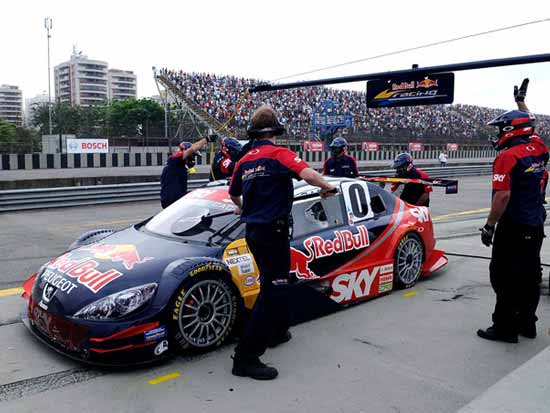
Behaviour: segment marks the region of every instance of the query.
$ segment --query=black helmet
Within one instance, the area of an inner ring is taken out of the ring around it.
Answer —
[[[517,110],[513,110],[504,113],[487,123],[487,125],[499,127],[497,137],[490,137],[489,140],[496,150],[500,150],[506,148],[514,138],[524,136],[531,136],[534,132],[535,120],[535,116],[528,112]]]
[[[392,168],[396,169],[397,175],[402,175],[411,170],[413,166],[413,160],[412,156],[408,153],[401,153],[397,155],[392,164]]]
[[[236,138],[230,137],[224,137],[221,142],[221,149],[226,155],[230,157],[231,160],[236,161],[241,150],[242,146]]]
[[[342,153],[343,153],[344,149],[348,146],[346,139],[341,137],[337,137],[331,142],[330,147],[331,153],[333,156],[337,156]]]

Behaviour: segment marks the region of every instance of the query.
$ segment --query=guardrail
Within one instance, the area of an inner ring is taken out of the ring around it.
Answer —
[[[0,212],[6,212],[39,209],[92,205],[153,200],[159,200],[160,182],[152,182],[150,183],[141,183],[68,187],[36,189],[8,190],[0,191]],[[491,163],[473,166],[437,167],[421,168],[432,177],[446,178],[451,177],[483,175],[491,173],[492,168]],[[396,172],[392,169],[374,171],[360,171],[364,176],[393,176]],[[196,189],[208,183],[208,179],[189,180],[189,189]]]

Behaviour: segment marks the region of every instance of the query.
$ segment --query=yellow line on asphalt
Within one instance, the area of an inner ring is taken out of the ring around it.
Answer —
[[[481,208],[479,209],[469,210],[451,213],[437,216],[432,219],[432,221],[436,221],[447,218],[459,216],[470,215],[480,213],[489,212],[490,208]]]
[[[0,297],[9,296],[13,295],[22,294],[24,291],[24,289],[20,287],[16,288],[12,288],[0,290]]]
[[[149,380],[148,383],[152,385],[160,384],[161,383],[178,377],[182,375],[181,374],[177,372],[176,372],[161,376],[154,379]]]
[[[402,295],[404,297],[409,297],[417,295],[417,291],[411,291],[409,292],[408,292]]]

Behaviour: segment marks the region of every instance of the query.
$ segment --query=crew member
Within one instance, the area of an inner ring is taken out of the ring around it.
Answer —
[[[545,171],[549,156],[547,147],[534,131],[535,118],[528,110],[524,102],[529,79],[525,79],[520,88],[514,87],[514,96],[520,110],[513,110],[505,113],[490,121],[489,125],[498,127],[498,137],[490,139],[498,153],[493,165],[493,194],[491,207],[486,224],[481,230],[481,240],[485,246],[493,245],[490,267],[490,281],[496,296],[496,303],[492,317],[493,325],[486,329],[481,329],[476,333],[484,339],[518,343],[518,334],[531,339],[536,337],[536,311],[540,296],[541,269],[540,252],[544,236],[544,194],[541,188],[545,183]]]
[[[163,169],[161,176],[161,188],[160,195],[162,208],[166,208],[187,193],[188,169],[195,165],[195,159],[199,150],[209,143],[215,141],[217,135],[210,135],[201,139],[193,144],[189,142],[180,142],[179,149],[175,154],[169,156],[167,163]]]
[[[331,156],[325,160],[323,168],[323,174],[326,175],[338,177],[346,177],[350,178],[357,177],[359,173],[356,159],[347,153],[347,149],[348,145],[346,139],[338,137],[331,142],[330,146]]]
[[[221,147],[214,157],[211,168],[210,181],[214,181],[231,177],[235,165],[238,160],[241,149],[243,148],[237,139],[230,137],[226,137],[221,140]]]
[[[291,336],[289,331],[290,317],[288,297],[290,260],[289,221],[293,200],[293,179],[303,179],[310,184],[321,188],[321,196],[328,196],[336,189],[291,150],[275,145],[275,137],[284,133],[285,129],[279,122],[275,112],[270,106],[261,106],[252,115],[248,131],[249,137],[253,139],[252,147],[237,164],[230,184],[229,193],[246,225],[246,241],[259,268],[261,289],[241,339],[235,350],[232,374],[239,376],[245,376],[265,380],[274,379],[278,374],[277,370],[262,363],[259,358],[266,349],[290,340]]]
[[[432,186],[420,183],[406,183],[399,197],[404,201],[414,205],[429,207],[429,193],[432,192]],[[430,177],[424,172],[414,166],[412,156],[408,153],[400,153],[395,159],[392,166],[396,169],[396,177],[400,178],[417,179],[430,179]],[[394,192],[398,189],[400,183],[394,183],[391,187],[391,191]]]

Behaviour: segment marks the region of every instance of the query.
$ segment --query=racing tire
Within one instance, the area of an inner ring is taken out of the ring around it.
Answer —
[[[405,235],[400,241],[394,253],[394,281],[397,288],[410,288],[417,282],[421,274],[424,260],[424,250],[422,242],[419,236],[415,233],[412,232]]]
[[[201,353],[217,348],[227,341],[235,329],[237,321],[240,317],[241,308],[237,294],[232,284],[223,276],[213,274],[204,276],[186,279],[179,287],[170,304],[169,323],[170,338],[177,349],[187,352]]]

